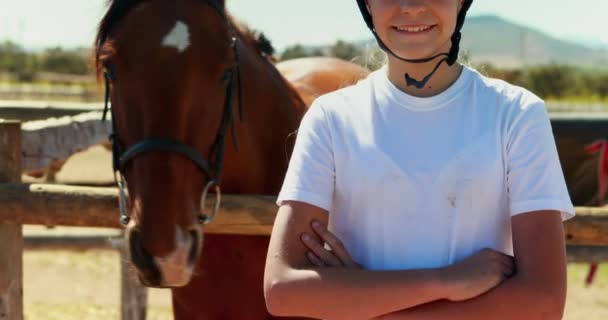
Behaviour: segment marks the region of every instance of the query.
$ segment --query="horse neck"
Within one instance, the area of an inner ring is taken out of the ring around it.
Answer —
[[[250,43],[244,42],[243,46],[246,53],[241,62],[242,71],[254,75],[249,78],[256,80],[245,83],[242,83],[242,90],[250,94],[264,92],[271,92],[274,99],[266,99],[273,102],[266,105],[269,111],[276,112],[272,114],[288,122],[288,126],[295,126],[297,127],[306,109],[305,104],[291,83],[285,79],[271,62],[265,57],[260,54]],[[244,94],[244,102],[246,102],[248,94]],[[285,125],[277,123],[281,127]]]
[[[241,80],[242,100],[245,116],[244,122],[236,120],[238,124],[237,135],[241,145],[238,151],[228,148],[226,156],[225,185],[226,192],[242,192],[272,194],[278,192],[288,164],[288,156],[293,146],[293,141],[287,137],[296,131],[305,110],[305,104],[296,91],[271,63],[257,51],[249,41],[239,41],[239,63]]]

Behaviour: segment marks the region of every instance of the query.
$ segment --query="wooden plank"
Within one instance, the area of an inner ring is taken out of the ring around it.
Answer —
[[[608,208],[586,207],[576,207],[576,217],[565,222],[564,226],[564,230],[567,243],[573,245],[608,245]]]
[[[103,108],[103,102],[87,103],[62,102],[28,101],[16,100],[12,101],[8,100],[0,100],[0,119],[7,119],[25,121],[42,120],[55,117],[74,116],[79,114],[94,111],[101,111]]]
[[[103,122],[99,111],[79,113],[93,107],[88,105],[80,107],[76,106],[62,108],[54,107],[43,108],[39,106],[30,108],[40,113],[44,110],[61,110],[67,115],[60,118],[51,118],[51,114],[47,115],[49,119],[28,122],[23,124],[23,135],[22,148],[24,156],[23,163],[23,170],[27,171],[40,169],[48,167],[53,161],[64,160],[74,153],[106,140],[110,132],[111,126],[109,121]],[[588,143],[600,138],[608,138],[608,113],[552,113],[551,120],[554,134],[556,139],[569,138],[574,139],[580,143]],[[0,119],[3,113],[10,112],[11,108],[0,106]],[[16,110],[23,108],[19,106]]]
[[[80,226],[105,227],[120,229],[117,194],[117,188],[87,187],[35,184],[0,184],[0,221],[10,221],[24,224],[45,225]],[[205,232],[254,235],[269,235],[272,227],[277,209],[272,196],[244,196],[224,195],[220,212],[214,222],[205,228]],[[210,208],[212,199],[208,199]]]
[[[24,224],[45,225],[78,226],[121,228],[119,221],[119,215],[117,207],[117,191],[113,188],[72,187],[59,185],[15,184],[0,185],[0,221],[10,221]]]
[[[33,184],[0,184],[0,221],[9,221],[18,223],[42,225],[86,226],[120,228],[117,204],[117,190],[113,188],[104,188]],[[273,196],[224,195],[220,212],[214,222],[205,228],[205,232],[229,234],[258,235],[270,235],[277,210]],[[608,245],[608,208],[577,207],[577,216],[565,223],[566,240],[571,244],[598,245]]]
[[[569,263],[577,262],[581,263],[582,262],[590,263],[588,262],[603,263],[608,262],[608,246],[593,246],[571,245],[567,245],[567,257]]]
[[[550,115],[553,132],[556,139],[567,138],[575,139],[577,141],[582,144],[590,143],[599,138],[608,139],[608,113],[554,113]]]
[[[12,221],[0,221],[0,319],[5,320],[23,320],[23,263],[22,259],[23,245],[22,225],[16,220]],[[14,183],[20,181],[21,169],[21,151],[20,147],[21,135],[21,128],[19,122],[6,122],[0,121],[0,182],[7,183],[5,182]],[[0,214],[4,213],[5,208],[0,208]]]
[[[24,249],[29,250],[60,250],[83,251],[94,249],[99,250],[115,250],[122,245],[122,237],[104,236],[24,236]]]
[[[66,159],[76,152],[84,150],[92,145],[107,141],[111,130],[111,121],[102,121],[102,112],[89,112],[72,116],[68,116],[24,123],[22,127],[22,141],[23,163],[22,169],[26,172],[33,170],[38,170],[49,167],[55,161],[62,161]]]

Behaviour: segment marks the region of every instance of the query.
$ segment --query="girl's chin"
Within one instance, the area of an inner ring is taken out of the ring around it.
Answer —
[[[412,60],[424,59],[435,56],[439,53],[446,52],[446,53],[449,51],[444,51],[427,48],[413,48],[409,47],[407,48],[401,47],[391,48],[391,49],[395,54],[402,58]]]

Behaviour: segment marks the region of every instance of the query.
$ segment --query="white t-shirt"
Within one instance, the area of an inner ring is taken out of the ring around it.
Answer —
[[[343,242],[355,260],[367,269],[380,270],[435,268],[455,263],[485,247],[512,254],[511,216],[535,210],[560,210],[564,220],[572,217],[575,212],[568,193],[544,102],[528,91],[499,80],[488,78],[465,66],[457,81],[444,92],[429,98],[414,97],[401,91],[388,80],[385,68],[380,69],[355,85],[319,97],[304,116],[297,135],[296,143],[277,204],[287,200],[297,200],[323,208],[329,212],[329,227]]]

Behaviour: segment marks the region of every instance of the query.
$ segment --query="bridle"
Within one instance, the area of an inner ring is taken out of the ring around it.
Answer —
[[[109,137],[112,143],[113,169],[116,184],[119,190],[119,198],[120,220],[121,224],[127,225],[131,219],[127,209],[127,187],[123,172],[127,164],[137,156],[150,151],[157,151],[177,153],[191,160],[203,173],[207,181],[201,197],[201,212],[197,214],[197,221],[201,224],[209,224],[218,213],[221,200],[221,191],[220,186],[224,160],[225,140],[228,126],[232,126],[233,143],[238,151],[238,146],[233,115],[233,95],[235,87],[235,73],[238,82],[239,118],[243,121],[243,112],[239,62],[236,34],[226,15],[224,7],[215,0],[202,1],[210,5],[226,23],[231,37],[231,47],[234,54],[235,62],[225,75],[228,82],[225,97],[223,115],[219,129],[209,155],[209,161],[204,158],[198,150],[184,143],[170,139],[160,139],[150,138],[141,140],[123,151],[120,143],[120,139],[117,133],[113,108],[109,108],[111,81],[116,80],[115,74],[109,69],[104,70],[105,86],[105,100],[103,116],[104,122],[109,109],[112,115],[112,131]],[[208,193],[212,188],[216,191],[216,200],[211,215],[205,214],[205,204]]]

